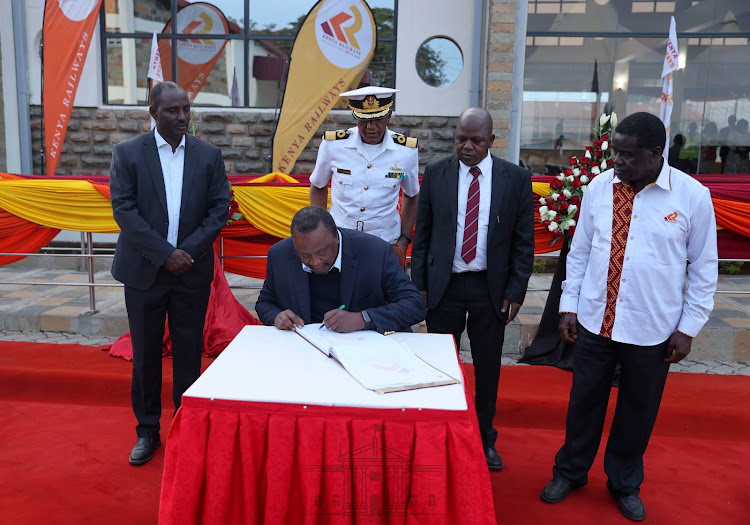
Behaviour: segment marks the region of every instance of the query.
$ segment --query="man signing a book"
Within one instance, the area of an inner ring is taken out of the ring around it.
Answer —
[[[292,219],[290,237],[272,246],[268,252],[266,278],[256,305],[256,312],[263,323],[285,331],[311,323],[321,323],[335,331],[345,333],[361,330],[375,330],[381,333],[392,331],[410,331],[411,326],[425,319],[426,305],[421,295],[401,267],[392,246],[379,238],[357,231],[336,227],[334,220],[323,207],[309,206],[298,211]]]

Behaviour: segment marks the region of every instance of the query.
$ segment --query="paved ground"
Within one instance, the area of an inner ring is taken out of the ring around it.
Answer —
[[[47,258],[38,258],[0,267],[0,340],[99,345],[111,342],[128,330],[122,291],[103,265],[95,273],[95,313],[90,312],[88,287],[69,285],[87,282],[88,274],[73,260],[51,261]],[[709,321],[695,341],[691,358],[671,368],[676,371],[730,375],[750,375],[750,276],[733,276],[721,275],[715,302],[715,309]],[[526,300],[517,318],[506,330],[503,364],[514,365],[524,349],[533,340],[546,300],[552,274],[534,274],[531,279]],[[262,281],[227,273],[228,281],[238,301],[253,312]],[[462,361],[471,362],[470,354],[461,351]],[[468,340],[462,346],[468,348]]]

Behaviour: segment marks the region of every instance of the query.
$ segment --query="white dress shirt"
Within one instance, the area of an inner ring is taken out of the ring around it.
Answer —
[[[185,151],[185,136],[182,137],[177,149],[173,152],[172,147],[159,133],[157,129],[153,129],[161,166],[166,194],[168,217],[168,226],[167,241],[176,248],[178,235],[182,193]]]
[[[337,226],[366,232],[391,243],[397,241],[401,232],[400,216],[397,208],[400,190],[411,198],[419,193],[419,177],[418,149],[395,143],[393,131],[386,129],[382,142],[376,145],[368,145],[363,142],[357,127],[348,129],[349,135],[342,139],[321,141],[315,167],[310,177],[310,184],[318,188],[324,188],[331,180],[331,203],[330,212]]]
[[[492,181],[492,172],[493,164],[491,155],[487,154],[476,166],[480,169],[481,173],[478,177],[480,188],[480,198],[478,218],[477,245],[475,258],[467,264],[461,256],[463,242],[467,200],[469,188],[473,180],[473,176],[469,172],[472,166],[468,166],[459,160],[457,225],[456,230],[456,243],[453,261],[452,273],[460,273],[470,271],[482,271],[487,269],[487,236],[491,201]]]
[[[712,310],[718,275],[717,239],[715,217],[709,190],[693,178],[665,163],[656,181],[635,195],[616,304],[612,340],[642,346],[650,346],[664,342],[677,330],[693,337],[698,334]],[[583,199],[579,220],[567,260],[567,274],[558,311],[577,313],[578,320],[586,330],[599,335],[606,306],[607,284],[612,236],[613,186],[622,183],[614,174],[614,169],[598,175],[588,186]]]

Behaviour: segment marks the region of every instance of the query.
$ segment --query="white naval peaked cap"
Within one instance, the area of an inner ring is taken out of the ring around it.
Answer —
[[[377,86],[368,86],[341,93],[338,96],[345,96],[355,100],[362,100],[367,96],[371,95],[379,98],[387,98],[400,91],[401,90]]]
[[[339,96],[345,96],[349,98],[349,106],[355,118],[361,120],[377,120],[385,117],[390,113],[393,102],[393,95],[400,91],[396,89],[377,86],[368,86],[339,94]]]

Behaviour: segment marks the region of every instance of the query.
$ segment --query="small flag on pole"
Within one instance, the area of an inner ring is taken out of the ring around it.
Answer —
[[[153,32],[149,65],[147,77],[155,80],[162,83],[164,80],[161,61],[156,32]]]
[[[150,99],[150,90],[156,83],[164,81],[161,61],[156,32],[153,32],[149,65],[147,76],[149,80],[149,101]],[[153,118],[151,118],[151,129],[155,128],[155,122]]]
[[[232,107],[236,107],[240,106],[239,89],[238,85],[238,81],[236,73],[236,66],[234,69],[233,80],[230,95]]]
[[[674,17],[672,15],[670,24],[669,35],[661,76],[662,82],[662,90],[660,110],[660,117],[666,129],[666,142],[663,153],[665,159],[667,160],[670,140],[671,117],[673,106],[673,72],[678,69],[678,44],[676,34],[676,25]]]

